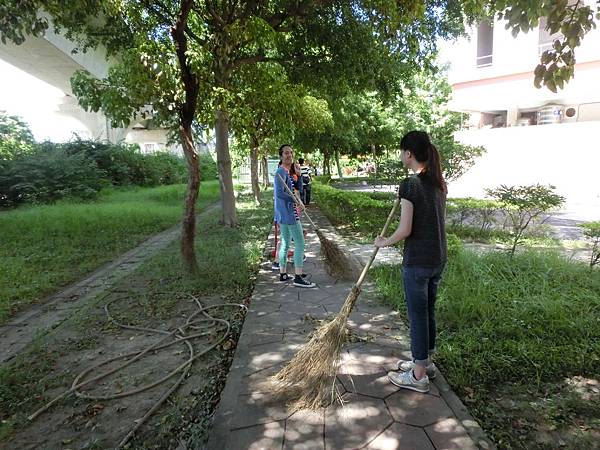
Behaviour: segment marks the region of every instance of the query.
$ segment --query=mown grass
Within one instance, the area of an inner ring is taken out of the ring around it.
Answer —
[[[452,386],[466,402],[477,419],[502,448],[535,448],[535,427],[515,426],[513,421],[527,414],[527,410],[538,396],[548,396],[548,401],[537,405],[539,416],[530,418],[530,423],[545,416],[555,429],[568,426],[575,418],[600,431],[600,394],[585,400],[566,393],[569,389],[564,380],[578,376],[594,380],[600,379],[600,271],[591,271],[583,264],[570,263],[556,253],[522,252],[511,258],[504,252],[477,253],[461,250],[452,252],[442,283],[437,306],[438,338],[438,353],[436,361]],[[406,317],[400,266],[383,266],[371,272],[379,290],[390,303]],[[507,396],[520,397],[528,393],[523,401],[514,403],[525,407],[506,410],[499,398]],[[564,444],[569,448],[584,448],[590,436],[583,433],[580,440]],[[549,411],[566,409],[573,412],[566,422]],[[565,398],[558,402],[557,390]]]
[[[185,185],[172,185],[153,188],[133,188],[111,189],[103,192],[97,201],[84,203],[72,201],[65,201],[50,205],[24,207],[0,213],[0,324],[26,306],[39,300],[70,283],[79,279],[89,272],[142,242],[146,238],[175,224],[181,219]],[[217,200],[219,196],[218,181],[202,182],[198,206],[200,211],[207,205]]]
[[[66,374],[58,362],[63,355],[100,345],[89,336],[99,337],[117,330],[105,318],[103,306],[113,295],[127,298],[122,303],[115,303],[111,308],[114,317],[125,323],[147,326],[155,326],[175,317],[180,317],[184,302],[189,304],[190,294],[201,299],[208,297],[219,303],[246,303],[253,292],[256,273],[262,257],[264,244],[272,219],[272,203],[257,208],[250,196],[241,196],[236,204],[240,226],[232,229],[218,224],[220,212],[216,211],[204,217],[197,224],[196,252],[199,268],[198,274],[190,275],[183,272],[179,244],[175,242],[162,252],[150,258],[131,274],[118,282],[110,292],[103,294],[47,335],[38,336],[34,344],[0,369],[0,436],[7,441],[26,425],[26,416],[49,400],[46,390],[64,384],[64,380],[74,376],[73,372]],[[188,448],[203,448],[213,413],[224,385],[244,316],[239,308],[227,308],[211,310],[211,314],[230,321],[233,345],[227,348],[219,347],[195,363],[190,373],[190,382],[197,382],[189,395],[174,395],[153,417],[152,422],[161,426],[147,426],[144,432],[137,436],[130,447],[135,449],[171,448],[174,439],[186,443]],[[46,414],[60,414],[63,403],[59,403]],[[113,443],[103,442],[102,448],[112,448]]]

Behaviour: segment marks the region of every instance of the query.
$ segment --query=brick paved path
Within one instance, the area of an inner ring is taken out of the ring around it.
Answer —
[[[349,449],[358,448],[381,449],[457,449],[493,448],[477,424],[468,414],[465,407],[452,392],[440,373],[426,395],[397,388],[388,381],[387,372],[393,369],[398,359],[409,357],[408,331],[394,312],[379,304],[370,285],[365,286],[350,321],[353,337],[343,350],[340,369],[336,383],[345,405],[337,403],[319,411],[289,411],[282,399],[273,397],[264,381],[279,370],[307,340],[307,334],[314,329],[314,321],[330,317],[338,312],[353,283],[330,277],[320,256],[320,243],[314,233],[309,233],[307,241],[308,258],[305,269],[318,285],[318,289],[297,289],[290,283],[280,283],[266,260],[260,272],[228,379],[216,412],[208,446],[209,450],[222,449]],[[322,227],[332,229],[314,206],[311,215]]]

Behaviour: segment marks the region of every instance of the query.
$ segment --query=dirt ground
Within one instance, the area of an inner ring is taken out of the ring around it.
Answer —
[[[169,293],[138,291],[134,286],[125,290],[116,288],[52,331],[12,364],[14,383],[21,386],[12,386],[16,411],[1,411],[0,418],[15,430],[0,442],[1,450],[40,449],[89,449],[114,448],[137,422],[179,378],[179,374],[157,386],[133,395],[115,399],[92,399],[78,398],[72,394],[55,404],[31,422],[24,417],[68,389],[77,375],[93,365],[130,352],[137,352],[159,341],[164,336],[156,332],[123,329],[107,318],[103,306],[110,302],[110,313],[117,320],[126,324],[166,331],[182,326],[190,315],[197,311],[197,305],[189,296],[179,297]],[[234,349],[243,317],[241,308],[225,306],[208,313],[232,322],[232,335],[216,348],[195,361],[188,375],[176,392],[141,428],[126,448],[175,448],[180,444],[172,439],[172,431],[197,433],[201,441],[206,419],[200,411],[216,400],[214,393],[224,381]],[[82,388],[84,394],[106,397],[139,388],[160,379],[186,361],[190,354],[188,346],[182,342],[156,351],[151,351],[133,364],[103,379]],[[226,326],[204,321],[199,326],[213,325],[205,336],[194,339],[192,345],[196,353],[222,338]],[[123,359],[97,368],[83,379],[89,379],[121,364]],[[199,299],[204,306],[226,303],[226,299],[212,297]],[[202,332],[202,329],[189,329],[188,334]]]

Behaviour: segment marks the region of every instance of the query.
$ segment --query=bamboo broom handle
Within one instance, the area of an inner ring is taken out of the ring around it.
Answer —
[[[366,275],[378,252],[379,247],[375,247],[367,263],[363,269],[359,278],[355,285],[358,289],[362,284]],[[401,198],[397,197],[390,212],[388,216],[385,224],[380,234],[381,237],[386,233],[389,226],[398,207],[400,203],[400,199]]]

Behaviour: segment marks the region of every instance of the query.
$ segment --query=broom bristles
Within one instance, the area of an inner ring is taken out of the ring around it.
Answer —
[[[328,404],[328,400],[332,401],[335,394],[335,377],[337,373],[339,355],[347,336],[347,320],[359,296],[362,283],[378,251],[376,246],[370,258],[364,267],[358,280],[354,285],[337,316],[330,322],[318,328],[309,342],[304,346],[300,350],[282,370],[270,379],[277,394],[287,394],[294,400],[293,407],[297,409],[307,408],[316,409]],[[397,197],[380,235],[385,234],[400,202]],[[328,242],[323,237],[321,232],[317,228],[317,233],[322,242]]]
[[[283,369],[271,378],[273,383],[276,393],[284,394],[292,400],[294,409],[317,409],[332,402],[336,394],[335,379],[338,367],[339,354],[347,336],[347,320],[361,289],[354,285],[341,310],[334,319],[318,328],[308,343],[303,346]]]

